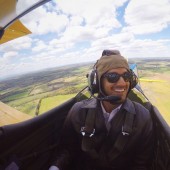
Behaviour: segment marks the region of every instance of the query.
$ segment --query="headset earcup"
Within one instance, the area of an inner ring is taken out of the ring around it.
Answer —
[[[131,70],[130,69],[132,77],[131,78],[131,89],[133,89],[138,83],[138,78],[135,73]]]
[[[88,83],[89,91],[93,94],[100,92],[99,91],[99,86],[98,82],[97,73],[95,69],[94,69],[90,71],[88,75]]]

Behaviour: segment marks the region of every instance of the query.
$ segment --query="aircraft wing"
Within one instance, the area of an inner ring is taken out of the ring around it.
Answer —
[[[6,29],[5,29],[3,37],[0,39],[0,44],[2,44],[11,40],[27,35],[31,33],[31,31],[26,28],[18,19],[17,21],[16,21]]]
[[[21,122],[25,120],[27,120],[33,117],[29,115],[21,112],[1,102],[0,103],[0,126],[2,126],[15,123]]]

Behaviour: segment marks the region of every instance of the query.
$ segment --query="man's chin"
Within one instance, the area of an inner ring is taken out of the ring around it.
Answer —
[[[110,100],[112,101],[109,101],[110,103],[115,105],[116,104],[121,104],[126,100],[120,97],[120,100],[114,101]]]

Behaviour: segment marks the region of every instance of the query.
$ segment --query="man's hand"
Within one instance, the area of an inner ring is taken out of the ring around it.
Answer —
[[[60,169],[56,166],[53,166],[53,165],[48,169],[51,170],[58,170]]]

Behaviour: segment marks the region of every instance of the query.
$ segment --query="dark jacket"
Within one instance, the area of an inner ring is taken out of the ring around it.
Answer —
[[[60,143],[59,148],[57,151],[57,157],[55,163],[61,170],[146,170],[149,165],[150,164],[153,150],[153,126],[151,117],[149,111],[139,104],[128,99],[124,103],[119,111],[111,121],[111,127],[109,131],[107,131],[100,103],[95,99],[89,99],[77,103],[73,106],[68,115],[65,122]],[[122,134],[122,127],[124,123],[126,113],[134,114],[133,128],[132,132],[126,141],[125,145],[120,152],[115,155],[114,149],[114,144],[118,136]],[[94,135],[88,141],[89,148],[83,149],[82,141],[83,137],[81,133],[81,128],[85,126],[85,122],[87,113],[91,108],[96,114],[94,124],[95,131]]]

